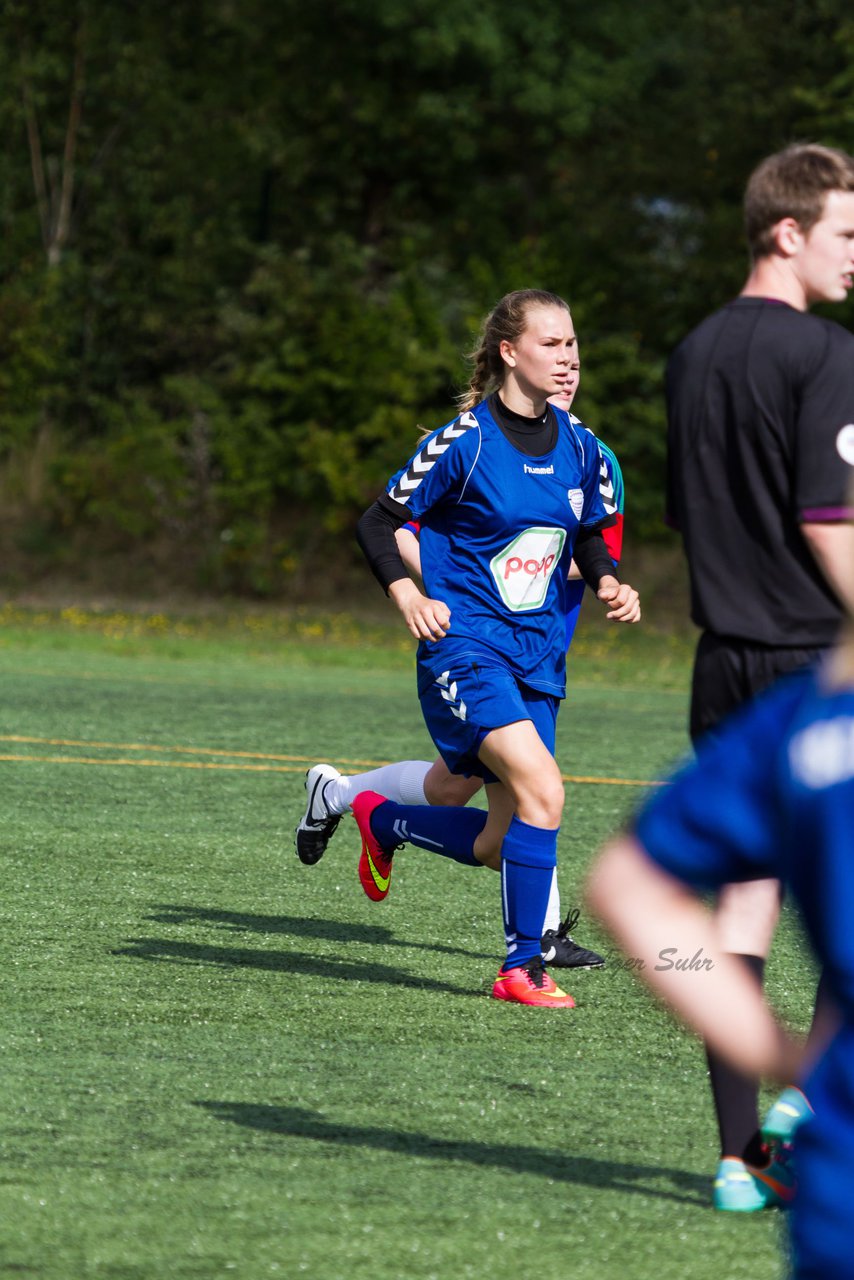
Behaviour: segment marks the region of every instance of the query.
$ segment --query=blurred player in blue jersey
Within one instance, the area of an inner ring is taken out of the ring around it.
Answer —
[[[410,760],[382,766],[365,773],[343,775],[330,764],[314,765],[306,775],[307,806],[294,835],[299,859],[310,866],[319,861],[337,827],[341,816],[350,809],[352,800],[361,792],[370,789],[402,804],[465,805],[483,786],[482,778],[451,774],[440,755],[434,762]],[[563,917],[556,873],[553,874],[542,940],[543,959],[552,967],[575,968],[598,968],[604,964],[603,956],[578,944],[571,935],[579,912],[571,911]],[[601,456],[600,490],[606,511],[616,522],[603,530],[603,538],[616,568],[622,553],[624,490],[622,473],[615,455],[601,440],[597,441]],[[407,569],[419,582],[422,578],[417,526],[409,522],[396,532],[398,546]],[[568,583],[566,641],[569,648],[579,616],[586,583],[573,563]],[[549,401],[569,412],[580,382],[580,360],[577,341],[566,387]],[[585,424],[570,414],[572,423],[580,428]]]
[[[845,598],[849,615],[839,643],[819,667],[784,678],[700,745],[697,759],[640,811],[631,833],[610,843],[594,866],[588,890],[591,905],[629,954],[645,964],[641,976],[738,1071],[786,1082],[800,1079],[815,1112],[799,1125],[792,1141],[799,1182],[792,1203],[793,1274],[797,1280],[848,1280],[852,1274],[854,1178],[854,832],[854,523],[854,496],[848,509]],[[762,996],[761,985],[740,958],[721,950],[721,936],[708,912],[695,895],[759,876],[778,878],[791,890],[822,968],[834,1012],[806,1052],[775,1021]],[[787,1088],[763,1126],[768,1138],[786,1137],[786,1112],[798,1112],[800,1092]],[[688,973],[670,965],[673,955],[694,956],[702,951],[714,967]],[[777,1203],[787,1198],[785,1149],[776,1162]]]
[[[418,690],[427,727],[450,773],[479,776],[486,784],[488,812],[463,808],[401,805],[371,791],[358,795],[351,806],[362,836],[360,880],[367,895],[378,902],[388,894],[395,849],[407,842],[468,865],[500,866],[507,957],[492,988],[496,998],[539,1006],[572,1007],[572,998],[559,989],[542,966],[541,942],[564,799],[563,785],[553,752],[557,708],[564,695],[568,574],[572,557],[615,621],[635,622],[641,616],[636,591],[618,580],[600,530],[610,522],[600,494],[600,454],[594,438],[547,400],[566,388],[576,348],[570,311],[557,295],[527,289],[504,297],[486,320],[469,390],[459,416],[430,435],[359,522],[359,541],[373,571],[418,641]],[[420,553],[424,592],[409,578],[397,544],[395,532],[411,519],[421,523]]]

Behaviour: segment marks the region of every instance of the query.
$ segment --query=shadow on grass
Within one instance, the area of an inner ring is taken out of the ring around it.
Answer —
[[[537,1146],[509,1145],[437,1138],[424,1133],[341,1124],[304,1109],[261,1104],[218,1101],[196,1101],[195,1105],[208,1111],[218,1119],[265,1132],[325,1142],[347,1147],[368,1147],[403,1155],[502,1168],[518,1173],[541,1175],[551,1180],[638,1194],[703,1207],[709,1204],[709,1177],[660,1166],[631,1164],[574,1155]],[[651,1184],[663,1178],[677,1184],[682,1190],[662,1189]]]
[[[472,951],[463,948],[396,937],[389,928],[379,925],[367,925],[360,922],[311,919],[299,916],[257,914],[190,905],[153,904],[153,912],[148,918],[158,923],[180,925],[199,922],[219,925],[230,931],[288,935],[298,938],[331,941],[344,944],[353,943],[400,947],[452,955],[463,955],[478,959],[493,960],[497,952],[492,954]]]
[[[113,955],[145,960],[181,964],[212,965],[223,968],[245,968],[286,973],[313,979],[331,979],[349,982],[364,982],[480,998],[483,993],[431,978],[413,976],[395,968],[373,962],[331,961],[304,952],[262,951],[245,948],[222,947],[160,938],[145,937],[129,939],[126,946],[111,950]]]

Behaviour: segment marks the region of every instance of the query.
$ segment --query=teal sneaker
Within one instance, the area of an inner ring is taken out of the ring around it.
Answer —
[[[749,1165],[739,1158],[725,1157],[719,1164],[713,1187],[713,1204],[717,1210],[732,1212],[754,1212],[770,1207],[788,1205],[794,1197],[796,1184],[793,1168],[786,1152],[780,1151],[764,1169]]]
[[[713,1204],[716,1210],[736,1212],[754,1212],[765,1208],[766,1200],[763,1190],[748,1170],[743,1160],[733,1157],[726,1157],[720,1161],[713,1185]]]
[[[781,1094],[773,1104],[766,1115],[762,1125],[763,1140],[775,1148],[778,1144],[791,1144],[797,1129],[802,1123],[813,1115],[813,1109],[804,1094],[797,1087],[789,1086]]]

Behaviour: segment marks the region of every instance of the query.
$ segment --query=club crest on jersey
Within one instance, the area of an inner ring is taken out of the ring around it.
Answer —
[[[854,466],[854,423],[849,423],[841,428],[836,437],[836,445],[837,451],[842,460],[849,465]]]
[[[854,716],[837,716],[832,719],[816,723],[798,733],[791,741],[789,749],[790,762],[795,777],[808,788],[817,790],[835,786],[854,778]]]
[[[538,608],[544,603],[553,572],[560,559],[566,538],[566,530],[559,528],[531,527],[519,534],[490,561],[490,569],[504,603],[512,612],[521,612]]]
[[[570,507],[577,520],[580,521],[584,506],[584,495],[581,489],[575,488],[567,491],[568,498]]]

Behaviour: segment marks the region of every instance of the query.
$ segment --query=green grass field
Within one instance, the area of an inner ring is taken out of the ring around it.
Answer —
[[[48,1280],[303,1276],[325,1280],[513,1280],[523,1274],[542,1280],[765,1280],[780,1274],[781,1216],[726,1218],[708,1207],[716,1137],[700,1050],[640,989],[592,922],[583,919],[576,936],[610,955],[606,971],[579,974],[566,984],[578,1001],[573,1012],[513,1008],[488,998],[502,949],[498,877],[409,850],[399,857],[390,899],[373,905],[358,886],[356,827],[346,819],[322,863],[305,869],[293,854],[292,829],[303,807],[303,771],[318,758],[346,765],[431,754],[414,693],[411,659],[396,634],[344,618],[226,616],[205,620],[66,610],[62,615],[8,608],[0,612],[0,765],[4,870],[0,1274]],[[684,751],[688,639],[639,632],[619,639],[594,629],[580,637],[559,732],[559,763],[572,780],[560,847],[562,896],[572,904],[594,849],[669,762]],[[769,985],[774,1000],[800,1026],[808,1017],[813,977],[790,921],[774,949]]]

